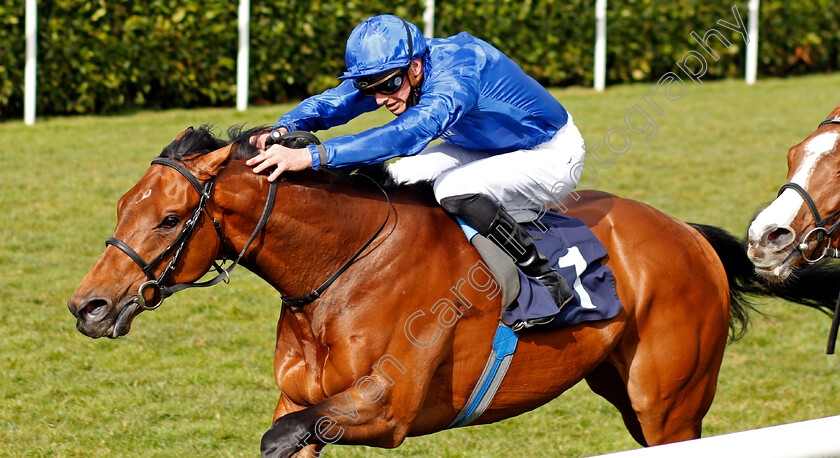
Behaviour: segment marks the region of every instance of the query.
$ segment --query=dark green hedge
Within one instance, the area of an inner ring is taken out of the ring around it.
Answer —
[[[160,108],[234,104],[236,94],[237,0],[153,0],[141,2],[121,0],[54,0],[39,2],[38,67],[38,110],[39,114],[112,113],[134,108]],[[422,27],[423,0],[395,2],[316,1],[252,1],[250,94],[252,103],[277,102],[318,92],[337,83],[335,77],[343,71],[344,42],[352,27],[367,16],[388,12],[402,16]],[[446,36],[465,30],[494,44],[546,85],[591,85],[593,76],[594,2],[590,0],[552,1],[437,1],[435,35]],[[712,27],[724,33],[732,45],[727,48],[712,39],[712,46],[722,58],[710,64],[706,78],[743,77],[745,45],[741,36],[716,24],[721,19],[735,23],[731,8],[736,5],[743,21],[747,22],[747,2],[702,1],[612,0],[608,12],[608,83],[651,81],[671,70],[687,51],[701,49],[689,34],[693,31],[702,36]],[[780,75],[832,71],[840,65],[840,11],[826,0],[804,2],[762,1],[759,75]],[[0,118],[21,117],[25,52],[24,33],[24,0],[0,0]]]

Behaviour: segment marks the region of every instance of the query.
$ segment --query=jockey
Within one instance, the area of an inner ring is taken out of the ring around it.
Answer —
[[[576,187],[580,172],[574,169],[585,159],[584,141],[571,116],[550,93],[495,47],[465,32],[446,39],[425,39],[418,27],[390,14],[367,18],[353,30],[347,42],[345,57],[347,70],[339,79],[343,81],[336,87],[309,98],[280,118],[273,128],[283,133],[295,130],[317,131],[339,125],[383,105],[398,117],[387,124],[353,135],[342,136],[302,149],[291,149],[275,144],[265,150],[266,132],[255,139],[261,153],[247,162],[258,173],[276,164],[277,168],[267,178],[274,181],[283,171],[355,166],[376,163],[403,156],[386,167],[396,184],[429,181],[442,208],[491,240],[509,254],[523,273],[540,280],[549,290],[559,310],[574,296],[571,288],[537,249],[532,236],[518,223],[535,214],[526,210],[559,201]],[[555,315],[519,325],[519,329],[551,322]]]

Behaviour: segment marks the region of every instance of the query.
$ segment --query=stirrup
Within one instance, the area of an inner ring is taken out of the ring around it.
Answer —
[[[554,300],[558,307],[558,311],[571,301],[574,297],[574,293],[568,282],[553,269],[550,272],[534,277],[544,285]]]
[[[554,320],[557,315],[552,316],[532,319],[523,321],[524,320],[518,320],[509,326],[515,332],[521,331],[525,329],[529,329],[549,324]]]

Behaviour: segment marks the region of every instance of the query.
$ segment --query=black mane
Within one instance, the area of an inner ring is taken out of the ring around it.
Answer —
[[[238,143],[238,148],[234,159],[246,160],[258,155],[258,148],[249,141],[254,134],[268,130],[271,126],[259,126],[247,129],[240,125],[231,126],[226,132],[227,140],[220,139],[213,131],[213,125],[205,124],[196,129],[189,127],[180,138],[173,141],[161,151],[160,156],[183,162],[188,162],[232,143]],[[430,193],[432,188],[429,182],[423,182],[406,186],[394,183],[386,168],[385,163],[380,163],[357,168],[349,168],[331,169],[327,172],[334,176],[347,177],[353,173],[364,174],[386,189],[409,189],[414,188],[421,192]]]
[[[220,139],[213,131],[213,125],[205,124],[196,129],[189,127],[180,138],[173,141],[161,151],[160,156],[180,161],[189,161],[233,143],[238,143],[239,147],[235,159],[248,159],[256,156],[258,152],[256,146],[251,144],[249,140],[252,135],[269,129],[265,126],[260,126],[245,130],[242,125],[232,126],[227,131],[227,140]]]

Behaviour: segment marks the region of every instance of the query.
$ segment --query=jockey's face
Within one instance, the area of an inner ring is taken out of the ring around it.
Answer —
[[[401,115],[407,108],[407,100],[410,94],[411,88],[407,78],[405,78],[400,88],[395,92],[389,94],[381,93],[375,93],[375,99],[378,105],[384,105],[395,115]]]
[[[407,101],[411,93],[411,89],[410,78],[405,78],[400,88],[396,91],[390,94],[380,93],[375,93],[375,100],[378,105],[384,105],[395,115],[399,115],[405,112],[408,107]],[[411,64],[408,71],[412,73],[418,81],[423,72],[422,59],[415,59]]]

